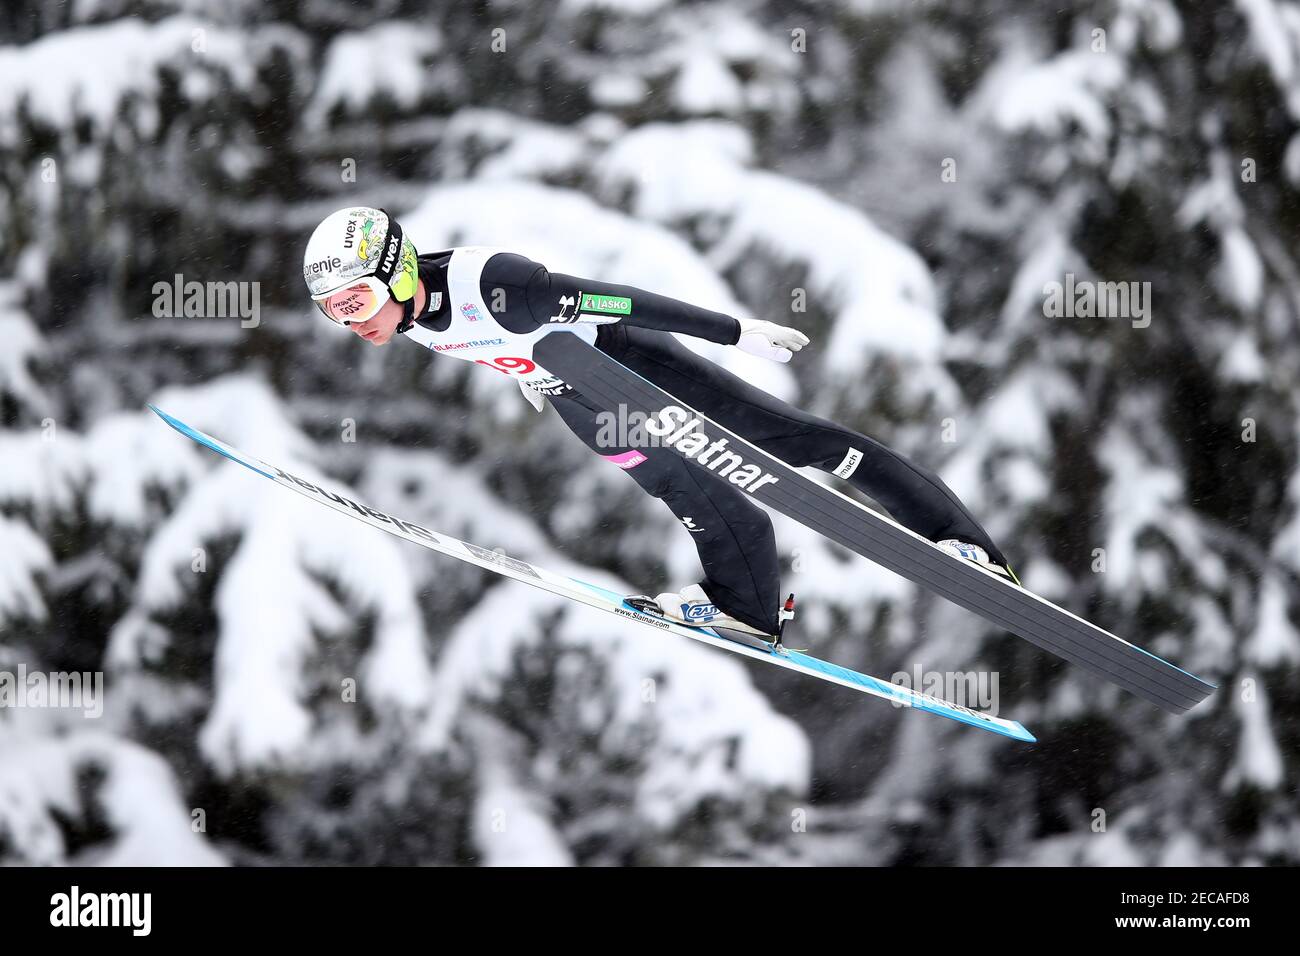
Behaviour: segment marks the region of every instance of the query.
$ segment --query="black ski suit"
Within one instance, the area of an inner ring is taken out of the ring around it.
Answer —
[[[956,538],[982,546],[997,564],[1006,560],[985,531],[940,478],[866,435],[793,407],[688,350],[669,333],[686,334],[725,344],[736,344],[741,330],[737,319],[636,288],[559,274],[521,256],[500,252],[489,259],[480,279],[482,297],[504,329],[521,335],[550,322],[572,323],[587,295],[627,304],[615,320],[599,326],[595,346],[685,403],[792,466],[812,466],[831,473],[843,465],[852,448],[862,455],[847,481],[880,503],[899,523],[932,540]],[[775,538],[770,518],[744,491],[716,475],[691,466],[669,448],[637,448],[643,458],[626,472],[649,494],[664,501],[694,540],[704,570],[703,589],[719,609],[752,626],[775,634],[782,595]],[[597,410],[577,389],[567,386],[546,393],[565,424],[599,455],[626,463],[630,447],[604,444]],[[420,273],[430,291],[444,291],[440,307],[416,320],[431,330],[448,325],[445,269],[450,252],[420,257]]]

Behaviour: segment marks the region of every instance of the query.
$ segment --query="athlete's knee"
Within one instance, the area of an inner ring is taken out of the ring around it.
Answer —
[[[669,459],[648,457],[638,450],[631,450],[620,454],[605,457],[619,466],[633,479],[644,492],[657,499],[664,499],[672,495],[680,483],[677,463]]]
[[[869,439],[832,422],[810,416],[800,432],[759,443],[760,447],[793,467],[813,467],[832,472],[845,461],[858,462],[876,453]]]

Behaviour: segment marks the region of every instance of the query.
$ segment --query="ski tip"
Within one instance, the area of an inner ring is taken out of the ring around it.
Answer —
[[[274,476],[223,443],[167,413],[151,403],[147,403],[147,407],[154,412],[166,423],[174,429],[197,443],[206,447],[262,476],[274,480]]]
[[[1005,737],[1027,743],[1038,743],[1037,738],[1019,722],[1008,718],[995,718],[985,714],[980,715],[985,719],[977,720],[973,719],[955,718],[963,722]]]
[[[146,407],[152,411],[167,424],[175,430],[202,444],[210,445],[209,437],[188,425],[179,419],[171,415],[152,403],[146,403]]]
[[[1036,743],[1037,739],[1028,729],[1018,722],[1009,720],[1008,735],[1018,740],[1028,743]]]
[[[151,403],[146,403],[147,407],[157,415],[167,424],[177,431],[198,442],[220,451],[212,445],[215,440]]]

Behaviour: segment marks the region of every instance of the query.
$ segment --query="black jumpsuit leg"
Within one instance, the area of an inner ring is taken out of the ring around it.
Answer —
[[[693,467],[668,448],[631,449],[626,446],[602,446],[598,441],[597,410],[587,405],[579,394],[551,397],[551,404],[569,428],[595,452],[623,466],[629,475],[649,494],[664,501],[694,540],[706,576],[700,583],[707,595],[721,610],[750,625],[773,634],[776,630],[780,595],[779,562],[771,519],[741,489],[716,476]]]
[[[953,537],[982,546],[993,561],[1006,565],[1003,553],[942,479],[872,438],[787,404],[689,351],[669,334],[631,327],[612,325],[601,328],[596,346],[673,395],[793,467],[811,466],[833,473],[852,448],[861,453],[861,460],[847,480],[877,501],[901,524],[933,541]]]

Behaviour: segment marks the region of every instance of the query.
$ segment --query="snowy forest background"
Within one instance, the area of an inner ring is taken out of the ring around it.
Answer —
[[[307,864],[1294,864],[1300,861],[1300,254],[1300,4],[1286,2],[775,0],[483,0],[479,1],[11,0],[0,22],[0,670],[104,672],[105,711],[0,707],[0,862]],[[882,676],[919,670],[997,675],[1000,710],[1036,732],[1025,746],[633,626],[409,546],[287,494],[176,435],[143,407],[149,401],[253,454],[349,489],[380,509],[560,571],[637,592],[696,580],[695,550],[668,513],[493,372],[404,345],[373,350],[318,317],[299,279],[305,238],[322,215],[353,202],[386,206],[424,250],[469,243],[507,246],[565,272],[637,285],[716,309],[802,327],[814,343],[785,368],[705,343],[692,346],[779,395],[872,434],[941,472],[1016,561],[1027,585],[1220,685],[1220,692],[1182,719],[1167,716],[778,518],[803,642],[823,657]],[[1151,283],[1151,320],[1046,317],[1044,287],[1066,278]],[[157,317],[154,284],[185,281],[257,283],[258,317]]]

